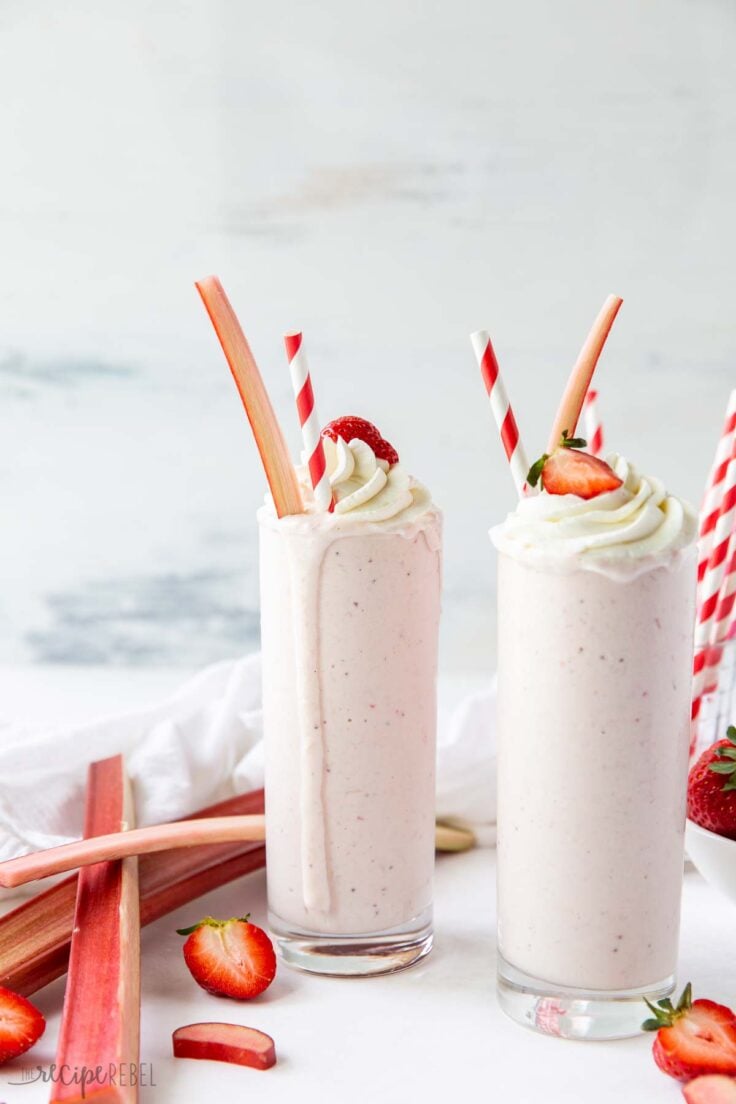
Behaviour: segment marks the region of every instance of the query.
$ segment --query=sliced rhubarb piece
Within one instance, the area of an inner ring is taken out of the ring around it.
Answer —
[[[135,1104],[138,1089],[122,1074],[137,1070],[139,1057],[140,991],[140,927],[138,881],[138,859],[132,856],[121,861],[100,863],[83,869],[78,878],[76,907],[67,983],[56,1060],[56,1069],[94,1072],[94,1081],[61,1078],[53,1084],[50,1101],[75,1104],[91,1096],[106,1104]],[[89,769],[85,817],[85,835],[90,837],[128,828],[133,820],[132,801],[121,755],[92,764]]]
[[[92,864],[177,848],[195,846],[207,843],[223,843],[237,841],[262,841],[265,837],[265,824],[263,815],[247,815],[181,821],[122,832],[102,833],[94,837],[28,854],[0,864],[0,886],[15,887],[36,880]]]
[[[0,985],[27,996],[63,975],[67,969],[75,909],[77,874],[25,901],[0,919]],[[155,853],[140,858],[139,869],[142,926],[148,924],[214,889],[265,866],[265,848],[261,843],[239,843],[204,845],[176,851]],[[263,789],[226,800],[192,814],[192,818],[262,813],[264,805]]]
[[[270,1036],[256,1029],[228,1023],[197,1023],[178,1028],[173,1034],[173,1052],[175,1057],[210,1060],[233,1063],[263,1070],[270,1068],[277,1062],[274,1041]]]
[[[623,301],[620,297],[609,295],[599,313],[574,365],[554,421],[547,451],[551,453],[557,446],[564,432],[570,437],[574,437],[582,406],[598,361],[614,321]]]
[[[211,276],[197,282],[196,286],[220,342],[248,417],[273,498],[277,514],[281,517],[305,512],[296,475],[283,434],[276,417],[254,357],[231,304],[218,278]]]

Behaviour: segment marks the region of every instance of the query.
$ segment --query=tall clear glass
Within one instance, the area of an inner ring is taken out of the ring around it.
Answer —
[[[409,524],[352,522],[341,528],[323,514],[275,519],[263,510],[259,515],[266,786],[267,871],[270,924],[286,962],[320,973],[358,975],[388,972],[414,963],[431,949],[434,834],[437,642],[440,604],[441,520],[434,507]]]
[[[657,1000],[673,991],[678,946],[686,800],[696,556],[692,545],[667,564],[655,564],[624,581],[578,567],[555,571],[500,552],[498,573],[499,631],[498,712],[498,825],[499,993],[503,1008],[516,1020],[542,1032],[575,1038],[616,1038],[637,1033],[643,1018],[642,996]]]

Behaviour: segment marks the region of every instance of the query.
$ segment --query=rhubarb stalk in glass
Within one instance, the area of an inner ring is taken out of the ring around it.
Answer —
[[[619,296],[609,295],[603,305],[580,352],[570,376],[553,424],[547,451],[551,453],[558,447],[564,430],[569,437],[574,437],[581,410],[597,364],[614,321],[623,301]]]
[[[247,414],[275,505],[278,517],[303,513],[304,507],[295,471],[281,430],[250,347],[231,304],[218,278],[211,275],[197,282],[196,286],[212,323],[228,363]]]

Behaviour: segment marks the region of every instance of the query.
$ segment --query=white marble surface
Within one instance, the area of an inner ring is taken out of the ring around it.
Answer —
[[[213,1098],[231,1104],[256,1096],[266,1104],[322,1104],[348,1100],[355,1104],[492,1100],[523,1104],[618,1104],[621,1100],[662,1104],[681,1100],[678,1085],[654,1067],[648,1037],[609,1043],[574,1043],[538,1036],[511,1023],[499,1009],[495,995],[495,851],[483,848],[465,855],[440,857],[436,873],[436,946],[426,963],[393,977],[356,981],[310,977],[282,967],[267,995],[251,1004],[223,1001],[206,994],[191,981],[181,957],[181,939],[174,930],[204,915],[232,915],[251,910],[255,921],[265,923],[265,875],[260,871],[158,921],[143,932],[143,996],[141,1062],[151,1064],[156,1085],[143,1090],[140,1104],[187,1104]],[[0,667],[0,696],[5,716],[30,723],[60,723],[88,720],[99,713],[150,703],[175,688],[181,672],[161,669],[127,671]],[[733,1005],[736,988],[736,959],[721,952],[733,928],[734,906],[690,870],[685,879],[680,980],[692,980],[696,993]],[[275,1037],[279,1064],[266,1073],[216,1064],[175,1060],[171,1056],[171,1031],[185,1023],[219,1019],[258,1027]],[[53,1062],[64,986],[59,980],[33,998],[49,1022],[45,1036],[27,1056],[0,1068],[0,1100],[5,1104],[35,1104],[48,1099],[48,1085],[24,1079],[23,1071]],[[467,679],[442,683],[442,704],[447,707],[472,684]]]
[[[489,667],[493,654],[493,568],[485,529],[509,507],[513,494],[466,336],[480,325],[492,331],[531,454],[540,450],[564,378],[599,304],[611,289],[627,299],[599,377],[609,442],[667,478],[673,489],[698,498],[736,363],[731,271],[735,247],[736,10],[730,0],[620,0],[612,7],[581,0],[465,0],[443,4],[375,0],[369,6],[226,0],[99,5],[87,0],[8,0],[0,6],[0,238],[0,519],[0,660],[193,665],[253,646],[258,629],[253,514],[264,489],[254,448],[222,358],[191,284],[197,276],[217,270],[239,308],[294,450],[299,442],[280,336],[295,325],[305,330],[323,420],[351,411],[373,418],[447,510],[444,667]]]

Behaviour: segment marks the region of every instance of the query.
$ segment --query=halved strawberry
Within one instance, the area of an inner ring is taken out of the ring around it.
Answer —
[[[347,442],[353,439],[358,438],[370,446],[377,458],[384,460],[390,465],[398,463],[399,459],[398,453],[392,445],[382,437],[379,431],[373,424],[362,418],[355,416],[344,416],[329,422],[320,435],[330,437],[333,441],[340,437]]]
[[[584,499],[590,499],[603,493],[617,489],[623,482],[608,464],[583,450],[587,442],[581,438],[571,438],[565,430],[557,448],[550,454],[545,454],[532,465],[527,476],[527,483],[534,488],[541,477],[542,486],[550,494],[559,495],[572,494]]]
[[[35,1044],[44,1032],[46,1024],[43,1016],[26,998],[0,986],[0,1064],[5,1062],[22,1054]]]
[[[691,770],[688,779],[687,804],[688,817],[696,823],[709,830],[732,839],[736,839],[736,728],[732,725],[727,730],[727,737],[706,749]]]
[[[653,1056],[659,1068],[674,1078],[687,1081],[706,1074],[719,1074],[736,1077],[736,1017],[730,1008],[702,998],[692,1002],[692,986],[688,983],[676,1008],[668,998],[658,1002],[656,1006],[647,1001],[647,1005],[654,1017],[646,1020],[642,1026],[644,1030],[658,1031],[653,1046]]]
[[[178,934],[189,936],[183,947],[185,961],[196,982],[209,993],[238,999],[249,999],[258,995],[270,985],[276,973],[276,960],[272,942],[264,930],[250,923],[247,916],[222,921],[209,917],[190,927],[178,930]]]
[[[557,495],[572,494],[584,499],[590,499],[599,495],[616,489],[622,485],[622,481],[607,463],[585,452],[562,449],[550,455],[544,466],[542,473],[542,484],[548,493]]]

